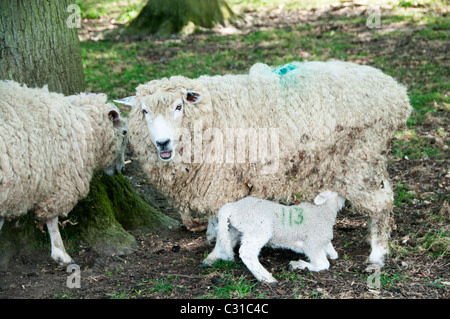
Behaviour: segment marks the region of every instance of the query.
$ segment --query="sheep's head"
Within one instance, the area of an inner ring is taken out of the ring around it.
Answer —
[[[117,102],[134,106],[129,118],[133,117],[137,121],[143,121],[148,131],[150,139],[156,149],[159,159],[166,162],[173,160],[178,142],[180,139],[182,128],[184,118],[195,116],[195,112],[202,109],[203,94],[198,91],[184,86],[186,80],[194,82],[182,77],[173,77],[169,80],[167,79],[152,81],[142,87],[138,87],[138,94],[137,96],[115,101]]]
[[[98,162],[97,164],[99,169],[102,168],[106,174],[110,175],[119,174],[124,170],[124,154],[128,139],[127,121],[120,115],[120,110],[112,103],[107,102],[107,96],[102,93],[91,93],[87,92],[65,97],[72,105],[85,109],[86,113],[90,114],[93,120],[92,126],[98,127],[97,136],[99,140],[99,150],[97,150]]]
[[[108,165],[104,170],[105,173],[110,176],[119,174],[123,172],[125,165],[124,161],[125,157],[125,151],[128,141],[128,134],[127,123],[125,119],[120,116],[120,111],[116,106],[111,103],[107,103],[107,115],[112,124],[115,137],[115,146],[118,149],[113,162]]]

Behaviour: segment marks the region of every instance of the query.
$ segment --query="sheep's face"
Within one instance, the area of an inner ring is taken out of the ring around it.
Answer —
[[[175,155],[174,153],[179,137],[178,130],[181,126],[185,108],[192,104],[198,103],[201,99],[201,94],[193,91],[183,91],[177,92],[164,92],[164,94],[158,94],[147,97],[142,102],[140,108],[142,115],[142,119],[146,121],[151,140],[157,150],[159,158],[163,161],[171,161]]]

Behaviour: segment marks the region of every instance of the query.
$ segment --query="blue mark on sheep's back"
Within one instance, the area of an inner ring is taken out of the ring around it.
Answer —
[[[293,64],[289,63],[289,64],[279,66],[276,68],[272,69],[272,72],[279,74],[281,76],[282,76],[293,70],[297,69],[297,66]]]
[[[272,72],[273,73],[279,76],[279,81],[282,86],[286,88],[294,87],[297,85],[298,77],[298,73],[296,72],[295,71],[296,75],[290,73],[293,71],[299,69],[299,65],[298,65],[291,63],[287,63],[289,64],[282,65],[275,68],[271,70]]]

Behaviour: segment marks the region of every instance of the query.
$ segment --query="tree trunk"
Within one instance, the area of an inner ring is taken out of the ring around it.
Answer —
[[[235,18],[235,14],[233,12],[224,0],[150,0],[135,19],[129,24],[127,32],[136,34],[141,33],[152,33],[161,36],[166,36],[175,33],[181,33],[185,34],[192,33],[197,27],[210,28],[219,25],[224,25],[229,21]]]
[[[47,83],[50,91],[59,92],[69,95],[83,91],[85,87],[85,80],[76,28],[69,28],[71,20],[70,13],[66,12],[70,0],[48,1],[34,1],[21,0],[17,1],[0,1],[0,78],[5,79],[13,79],[21,83],[25,83],[31,87],[41,87]]]
[[[9,79],[26,84],[30,87],[41,87],[48,83],[49,90],[63,93],[67,95],[82,92],[85,88],[84,73],[76,28],[72,27],[74,17],[72,11],[67,12],[69,0],[49,1],[27,0],[6,1],[0,0],[0,79]],[[177,222],[156,211],[137,195],[123,176],[110,177],[100,172],[91,182],[91,190],[87,198],[79,202],[69,216],[70,220],[75,220],[77,224],[68,228],[72,235],[77,234],[79,238],[102,254],[125,254],[136,248],[135,239],[125,231],[122,225],[129,229],[143,228],[151,229],[175,226]],[[4,224],[0,234],[0,268],[6,268],[10,257],[18,252],[38,247],[44,235],[38,229],[32,212],[24,216]]]

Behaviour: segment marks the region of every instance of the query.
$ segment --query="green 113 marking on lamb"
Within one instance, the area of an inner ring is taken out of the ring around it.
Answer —
[[[301,225],[303,222],[303,209],[301,208],[296,207],[292,208],[289,208],[287,212],[283,206],[282,211],[282,225],[285,226],[291,226],[289,227]]]

